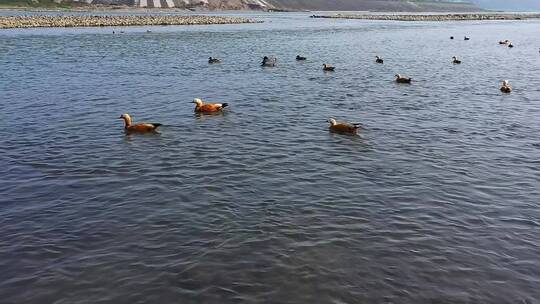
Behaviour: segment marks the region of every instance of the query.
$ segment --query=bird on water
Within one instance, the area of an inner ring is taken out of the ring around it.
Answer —
[[[272,57],[264,56],[262,61],[261,66],[272,67],[274,67],[277,61],[276,58]]]
[[[197,113],[215,113],[222,112],[224,108],[228,106],[228,104],[226,103],[204,103],[201,99],[197,98],[196,98],[191,102],[196,105],[194,111]]]
[[[126,132],[131,132],[144,133],[155,132],[157,128],[161,126],[163,124],[157,123],[144,123],[132,124],[132,119],[130,115],[126,113],[120,116],[119,119],[123,119],[124,121],[124,128]]]
[[[334,71],[335,69],[335,67],[331,65],[327,64],[323,64],[323,70],[326,71]]]
[[[331,118],[326,122],[330,122],[329,130],[332,132],[350,134],[357,134],[358,131],[360,127],[359,124],[355,123],[341,122],[337,122],[335,119]]]
[[[395,75],[396,79],[395,81],[398,83],[411,83],[412,80],[413,79],[405,76],[399,75],[401,74],[397,74]]]
[[[502,85],[500,89],[501,92],[506,93],[510,93],[512,92],[512,88],[509,83],[508,80],[503,80]]]

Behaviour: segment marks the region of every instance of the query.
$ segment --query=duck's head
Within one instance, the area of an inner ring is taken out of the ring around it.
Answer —
[[[122,114],[119,118],[118,116],[118,119],[123,119],[125,123],[125,126],[126,128],[131,125],[132,121],[130,115],[126,113]]]
[[[118,119],[131,120],[131,118],[129,114],[125,113],[121,115],[120,114],[120,118],[119,116]]]
[[[214,58],[210,57],[207,59],[211,60]]]
[[[457,57],[455,56],[451,57],[455,60],[457,60]]]
[[[395,77],[397,78],[401,78],[401,75],[400,74],[396,74]]]
[[[376,59],[380,59],[380,58],[377,54],[375,57]]]
[[[331,126],[333,126],[337,124],[336,120],[332,118],[331,118],[327,120],[328,124],[329,122]]]
[[[197,104],[195,105],[199,107],[203,105],[203,101],[201,99],[197,98],[196,98],[194,99],[193,99],[192,103]]]
[[[509,84],[508,80],[503,80],[502,83],[503,86],[508,86]]]

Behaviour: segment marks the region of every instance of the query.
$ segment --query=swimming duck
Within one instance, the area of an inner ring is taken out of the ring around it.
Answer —
[[[375,56],[376,58],[376,63],[384,64],[382,63],[384,62],[383,58],[379,57],[380,56]]]
[[[335,69],[336,68],[328,64],[323,64],[323,70],[326,71],[334,71]]]
[[[129,114],[125,113],[120,116],[119,119],[123,119],[125,124],[124,128],[126,132],[133,132],[144,133],[155,132],[158,127],[162,125],[163,124],[157,123],[146,123],[132,124],[132,119]]]
[[[503,80],[501,88],[500,87],[501,92],[506,93],[511,93],[512,91],[512,87],[510,86],[508,81],[507,80]]]
[[[277,59],[273,57],[264,56],[261,65],[262,66],[272,67],[275,66]]]
[[[217,58],[209,57],[208,62],[210,64],[221,63],[221,61]]]
[[[450,39],[453,40],[454,38],[454,36],[450,36]]]
[[[453,58],[453,64],[461,64],[461,60],[460,60],[455,56],[451,57]]]
[[[307,58],[299,55],[297,55],[296,58],[296,60],[301,61],[307,60]]]
[[[499,45],[500,44],[502,45],[507,44],[511,42],[507,39],[499,41]]]
[[[327,121],[330,123],[329,130],[332,132],[342,133],[355,134],[357,133],[359,128],[359,124],[355,124],[344,122],[339,122],[341,123],[336,122],[336,120],[332,118],[331,118]]]
[[[464,40],[470,40],[470,38],[466,36],[464,36]]]
[[[411,83],[412,79],[413,78],[409,78],[399,75],[401,74],[397,74],[395,75],[396,79],[396,82],[399,83]]]
[[[205,104],[201,99],[197,98],[196,98],[191,102],[196,104],[195,111],[195,112],[200,113],[214,113],[221,112],[224,108],[228,106],[228,105],[229,104],[225,103]]]

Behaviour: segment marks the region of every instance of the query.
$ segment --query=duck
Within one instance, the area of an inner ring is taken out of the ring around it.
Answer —
[[[335,69],[336,68],[328,64],[323,64],[323,70],[326,71],[334,71]]]
[[[470,38],[466,36],[464,36],[464,40],[470,40]]]
[[[510,93],[512,92],[512,88],[509,84],[508,80],[503,80],[501,88],[500,87],[501,92],[506,93]]]
[[[451,57],[453,58],[453,64],[461,64],[461,60],[460,60],[455,56]]]
[[[413,78],[404,77],[406,76],[401,76],[400,74],[396,74],[395,76],[396,78],[396,82],[399,83],[411,83],[412,79]]]
[[[163,124],[157,123],[144,123],[132,124],[132,119],[130,115],[126,113],[124,113],[118,118],[124,120],[124,128],[126,132],[130,132],[145,133],[155,132],[157,128],[161,126]]]
[[[296,58],[297,61],[302,61],[307,60],[307,58],[299,55],[297,55]]]
[[[209,57],[208,62],[210,64],[221,63],[220,59],[211,57]]]
[[[264,56],[262,61],[261,66],[274,67],[277,60],[274,57],[270,58],[268,56]]]
[[[332,132],[350,134],[357,134],[358,131],[360,127],[359,124],[355,123],[341,122],[338,123],[335,119],[331,118],[326,122],[330,122],[329,130]]]
[[[499,44],[504,45],[509,43],[511,42],[507,39],[499,41]]]
[[[513,48],[514,46],[510,41],[508,45],[509,48]]]
[[[450,39],[453,40],[454,38],[454,36],[450,36]]]
[[[384,62],[383,58],[379,57],[380,56],[375,56],[376,58],[376,63],[378,63],[383,64]]]
[[[191,102],[196,104],[195,110],[193,110],[197,113],[215,113],[222,112],[223,108],[227,107],[229,105],[226,103],[217,103],[211,104],[209,103],[205,104],[200,98],[196,98]]]

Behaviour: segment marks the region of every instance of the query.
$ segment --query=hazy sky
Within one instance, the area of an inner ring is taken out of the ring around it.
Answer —
[[[540,0],[470,0],[483,8],[494,9],[517,10],[523,9],[530,10],[540,10]]]

